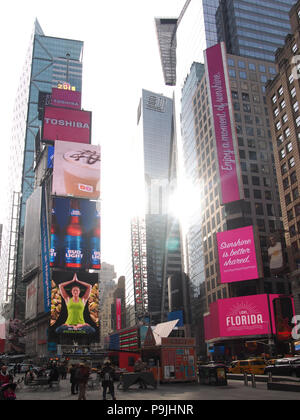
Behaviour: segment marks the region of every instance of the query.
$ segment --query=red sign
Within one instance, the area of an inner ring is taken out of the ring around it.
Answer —
[[[81,143],[90,144],[91,136],[91,112],[87,111],[78,110],[59,107],[46,106],[44,115],[42,135],[42,141],[55,141],[55,140],[76,142]]]
[[[51,105],[59,107],[69,108],[76,109],[81,109],[81,92],[77,91],[67,90],[56,88],[52,88],[51,103]]]

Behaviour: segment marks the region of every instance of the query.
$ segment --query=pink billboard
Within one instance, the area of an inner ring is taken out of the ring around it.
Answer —
[[[261,274],[259,269],[260,265],[257,259],[256,245],[254,235],[253,226],[250,226],[242,228],[221,232],[216,234],[218,250],[220,277],[220,283],[227,283],[260,278]]]
[[[51,103],[51,105],[59,107],[62,107],[76,109],[81,109],[81,92],[56,88],[52,88]]]
[[[121,330],[122,326],[121,319],[121,300],[122,299],[118,298],[116,300],[116,328],[117,330]]]
[[[214,338],[227,337],[266,335],[271,333],[272,321],[270,316],[268,299],[269,295],[265,294],[261,295],[244,296],[226,299],[221,299],[210,305],[210,314],[205,317],[205,339],[209,340]]]
[[[91,136],[91,112],[73,109],[59,107],[47,106],[45,108],[42,133],[42,141],[53,141],[57,140],[64,141],[68,141],[80,143],[90,144]]]
[[[236,151],[237,147],[236,134],[233,122],[232,108],[229,84],[226,62],[226,55],[224,43],[221,43],[209,48],[204,52],[205,58],[209,94],[214,125],[216,147],[217,153],[221,192],[221,202],[224,204],[242,199],[243,195],[240,179],[240,169]]]

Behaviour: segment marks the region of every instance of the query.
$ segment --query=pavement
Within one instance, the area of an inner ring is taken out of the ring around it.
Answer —
[[[178,403],[182,401],[241,400],[270,400],[274,401],[285,400],[300,400],[300,392],[269,390],[267,388],[267,383],[261,382],[256,382],[256,387],[252,387],[251,382],[246,387],[243,381],[235,380],[228,380],[228,386],[217,386],[201,385],[197,383],[183,383],[161,384],[155,389],[148,387],[148,390],[140,390],[136,384],[126,391],[117,388],[117,382],[115,385],[117,403],[119,401],[147,401],[152,403],[156,401],[165,401],[171,404]],[[77,400],[79,396],[71,394],[71,386],[68,378],[60,381],[59,389],[51,389],[47,388],[40,390],[31,389],[24,385],[16,390],[17,400]],[[87,400],[102,400],[102,387],[87,390]],[[108,395],[108,401],[111,395]]]

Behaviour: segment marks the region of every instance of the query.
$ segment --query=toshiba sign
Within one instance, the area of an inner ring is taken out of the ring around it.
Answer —
[[[55,141],[55,140],[76,142],[90,144],[91,134],[91,112],[66,108],[58,107],[46,106],[44,115],[42,135],[42,141]]]

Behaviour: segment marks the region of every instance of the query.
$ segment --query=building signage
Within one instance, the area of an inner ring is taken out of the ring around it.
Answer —
[[[71,142],[66,142],[56,141],[55,146],[52,194],[60,196],[70,196],[94,199],[98,199],[100,196],[100,146],[80,144]]]
[[[44,114],[42,133],[42,141],[53,141],[57,140],[64,141],[68,141],[80,143],[90,144],[91,136],[91,112],[74,109],[64,108],[60,107],[46,106]]]
[[[61,107],[77,109],[81,109],[81,92],[77,91],[60,89],[58,88],[52,88],[51,103],[51,105]]]
[[[122,328],[121,315],[121,300],[122,299],[118,298],[116,300],[116,329],[119,330]]]
[[[259,272],[255,241],[254,236],[253,226],[249,226],[243,228],[217,233],[217,241],[219,261],[220,277],[220,282],[225,283],[241,281],[259,278],[261,273]]]
[[[242,199],[243,195],[240,176],[241,178],[239,162],[237,156],[237,147],[236,134],[233,120],[231,99],[226,62],[226,55],[224,43],[220,43],[204,51],[207,76],[207,82],[213,119],[215,136],[215,141],[217,153],[221,192],[221,202],[224,204]]]
[[[51,304],[51,290],[50,267],[49,243],[48,232],[48,224],[47,215],[46,200],[45,189],[46,188],[42,187],[42,196],[41,215],[40,219],[41,229],[41,252],[42,262],[44,294],[44,309],[46,313],[50,312]]]

